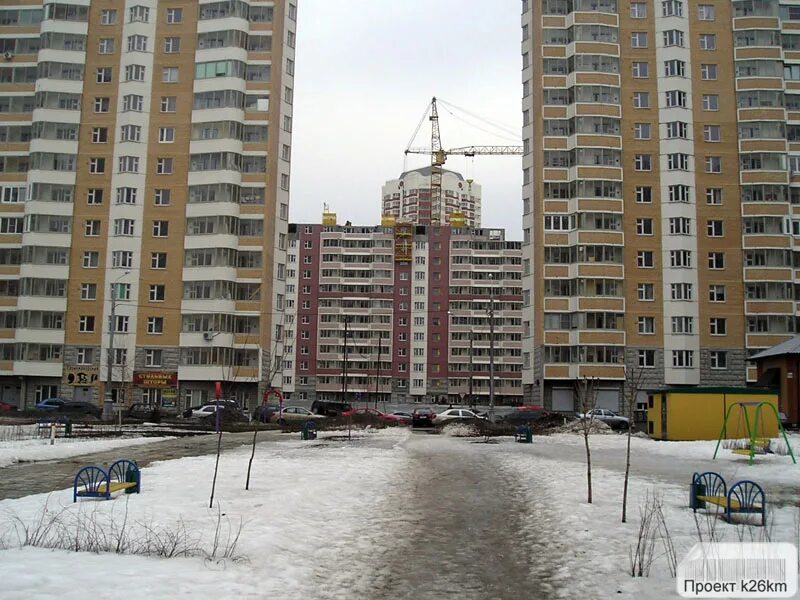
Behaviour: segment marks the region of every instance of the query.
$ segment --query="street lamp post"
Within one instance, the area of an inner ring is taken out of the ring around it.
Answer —
[[[107,379],[104,397],[103,412],[103,420],[108,421],[113,418],[113,401],[112,385],[114,354],[114,337],[115,327],[116,305],[117,296],[116,291],[116,286],[120,279],[130,273],[130,271],[126,271],[110,284],[110,297],[111,303],[109,329],[108,327],[109,343],[107,361]]]
[[[489,290],[490,300],[488,312],[489,320],[489,395],[490,402],[489,415],[489,421],[494,422],[495,390],[494,371],[495,373],[494,356],[494,295],[493,274],[490,273],[488,277],[490,282],[490,288]]]

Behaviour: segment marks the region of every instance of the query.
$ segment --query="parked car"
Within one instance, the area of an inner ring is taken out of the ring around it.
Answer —
[[[429,407],[419,407],[414,410],[412,414],[412,427],[432,427],[434,422],[435,412]]]
[[[311,411],[315,414],[323,416],[338,417],[343,413],[352,410],[352,406],[348,403],[331,401],[325,401],[315,400],[311,406]]]
[[[516,408],[512,411],[503,415],[499,415],[496,419],[498,423],[504,423],[512,425],[522,425],[536,421],[550,414],[549,412],[538,406],[521,406]]]
[[[55,397],[43,400],[36,404],[36,409],[50,411],[59,409],[66,401],[65,399]]]
[[[0,413],[16,411],[17,407],[14,405],[4,402],[0,401]]]
[[[80,401],[65,401],[60,407],[56,409],[56,412],[61,413],[67,413],[75,415],[83,415],[92,416],[100,419],[102,415],[102,409],[96,405],[90,402]]]
[[[486,417],[481,417],[471,410],[465,409],[448,409],[438,414],[434,415],[433,422],[437,425],[455,421],[482,420],[486,420]]]
[[[124,412],[124,417],[143,420],[150,420],[154,421],[160,419],[160,417],[165,416],[165,412],[160,407],[153,405],[142,403],[134,403]]]
[[[217,409],[217,405],[205,405],[198,408],[192,410],[191,414],[191,418],[202,418],[206,417],[210,415],[214,415]]]
[[[253,421],[258,421],[263,423],[267,423],[271,421],[272,416],[280,410],[280,405],[274,405],[268,404],[266,405],[260,405],[256,407],[252,415]]]
[[[404,424],[409,425],[412,423],[412,414],[407,412],[399,411],[393,411],[391,415],[399,418]]]
[[[627,430],[630,426],[629,418],[617,414],[610,410],[606,409],[596,409],[591,410],[584,414],[578,414],[579,419],[591,419],[603,421],[613,429],[620,429]]]
[[[302,407],[295,407],[289,406],[273,414],[272,421],[277,423],[316,420],[326,418],[326,415],[316,414]]]
[[[390,415],[376,409],[367,407],[358,408],[343,412],[341,416],[346,417],[371,417],[379,419],[386,422],[403,422],[402,418],[394,415]]]

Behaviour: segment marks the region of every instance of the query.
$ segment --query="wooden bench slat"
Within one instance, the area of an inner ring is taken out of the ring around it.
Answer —
[[[121,490],[136,487],[136,482],[115,482],[110,485],[110,490],[112,493]],[[77,495],[106,494],[106,484],[102,484],[94,490],[80,490]]]
[[[697,496],[698,500],[720,506],[727,509],[728,503],[728,499],[724,496]],[[739,501],[731,498],[731,509],[735,511],[741,508]]]

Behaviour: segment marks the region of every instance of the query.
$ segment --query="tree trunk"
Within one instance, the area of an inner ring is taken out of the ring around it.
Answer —
[[[627,503],[628,487],[630,467],[631,432],[632,426],[630,422],[629,423],[627,439],[626,460],[626,465],[624,479],[622,510],[622,523],[626,523]]]
[[[592,492],[591,469],[591,456],[589,444],[589,430],[587,426],[584,430],[584,437],[587,460],[587,495],[588,493],[587,501],[590,505],[592,502]]]

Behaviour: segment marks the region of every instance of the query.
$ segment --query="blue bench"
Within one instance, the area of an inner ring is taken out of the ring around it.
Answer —
[[[111,499],[111,494],[123,490],[127,493],[141,493],[141,475],[140,470],[136,462],[128,459],[114,461],[107,471],[99,466],[86,466],[79,470],[74,479],[73,494],[73,502],[77,502],[78,498],[89,497]]]
[[[301,440],[313,440],[317,438],[317,424],[314,420],[310,420],[305,422],[302,428],[301,435]]]
[[[766,525],[766,498],[763,489],[755,482],[748,480],[744,480],[734,483],[729,489],[722,476],[714,472],[706,472],[699,474],[694,472],[690,489],[690,507],[695,513],[698,508],[706,508],[706,504],[712,504],[723,508],[725,521],[732,522],[732,513],[761,514],[761,527]]]
[[[520,425],[517,429],[514,437],[516,442],[527,443],[532,443],[532,428],[528,425]]]

